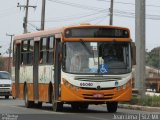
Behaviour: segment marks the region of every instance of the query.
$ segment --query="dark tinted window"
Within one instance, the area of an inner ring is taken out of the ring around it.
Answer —
[[[54,46],[54,37],[44,37],[46,38],[42,38],[40,44],[41,42],[40,51],[40,64],[53,64],[53,56],[54,58],[53,52],[54,48],[53,50]]]
[[[22,43],[21,49],[22,47],[21,52],[21,64],[25,65],[28,64],[32,64],[33,60],[33,56],[34,42],[33,40],[24,40]]]
[[[70,29],[67,29],[65,32],[65,37],[68,38],[74,38],[79,37],[84,38],[82,37],[86,38],[88,37],[99,38],[105,38],[103,37],[110,38],[128,38],[129,36],[129,31],[121,29],[115,28],[74,28]]]

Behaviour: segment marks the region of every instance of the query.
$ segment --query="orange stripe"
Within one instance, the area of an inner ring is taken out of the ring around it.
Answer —
[[[130,86],[125,89],[123,89],[122,86],[120,90],[117,90],[117,88],[115,88],[111,90],[87,90],[79,88],[76,92],[76,87],[72,86],[71,88],[70,85],[67,85],[67,86],[63,84],[62,86],[61,84],[61,101],[69,101],[67,102],[76,101],[90,101],[99,102],[116,101],[129,101],[131,99],[132,93],[132,87]],[[97,94],[102,95],[104,95],[103,99],[99,99],[92,97]]]
[[[46,84],[39,84],[39,101],[49,102],[48,101],[48,86],[50,85]],[[29,83],[27,84],[28,88],[28,99],[32,101],[34,101],[33,85],[32,83]],[[20,89],[19,90],[19,94],[18,98],[20,99],[24,99],[24,84],[22,83],[19,84]],[[12,86],[12,96],[15,97],[16,97],[16,92],[15,83],[13,83]]]
[[[15,83],[12,83],[12,95],[15,99],[16,96],[15,85]]]
[[[48,101],[49,96],[48,98],[48,92],[49,84],[39,84],[39,101],[49,102]]]

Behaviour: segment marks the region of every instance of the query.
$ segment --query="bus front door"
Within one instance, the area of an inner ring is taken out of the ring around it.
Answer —
[[[52,100],[53,110],[56,111],[60,111],[62,109],[63,105],[62,101],[61,103],[59,99],[60,95],[60,91],[61,75],[61,63],[60,59],[61,49],[61,43],[60,38],[56,38],[55,43],[55,47],[54,45],[55,51],[54,55],[55,53],[54,72],[54,83]]]

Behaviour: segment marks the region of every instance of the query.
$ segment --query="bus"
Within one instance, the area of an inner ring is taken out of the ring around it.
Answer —
[[[13,46],[13,56],[12,77],[13,81],[12,88],[12,94],[14,98],[23,99],[27,108],[35,107],[41,107],[43,103],[51,103],[54,111],[61,111],[64,104],[70,104],[73,110],[82,109],[87,109],[89,105],[94,104],[98,105],[101,104],[106,104],[106,109],[109,112],[116,112],[117,110],[118,102],[123,101],[130,101],[132,93],[132,67],[135,63],[135,48],[134,44],[131,39],[130,34],[130,29],[123,27],[112,26],[94,25],[90,25],[85,25],[69,26],[55,29],[51,29],[18,35],[14,37]],[[105,59],[109,56],[109,60]]]

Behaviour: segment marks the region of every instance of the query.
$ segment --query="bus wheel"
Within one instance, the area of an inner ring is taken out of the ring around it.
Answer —
[[[58,111],[62,111],[63,107],[63,103],[59,102],[57,102],[53,100],[52,103],[52,105],[53,111],[58,112]]]
[[[71,106],[73,110],[79,110],[80,107],[78,103],[71,103]]]
[[[87,110],[89,106],[89,104],[87,104],[83,103],[85,104],[80,104],[79,108],[80,106],[80,109],[85,110]]]
[[[34,103],[33,101],[29,101],[28,98],[28,92],[27,87],[25,87],[24,94],[25,107],[29,108],[33,107]]]
[[[117,111],[118,103],[119,102],[108,102],[107,105],[107,109],[109,113],[113,113]]]
[[[38,108],[42,108],[42,102],[38,102],[36,105],[35,103],[35,107]]]

